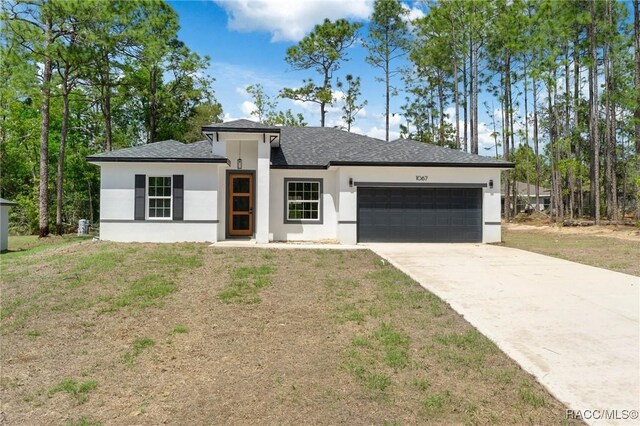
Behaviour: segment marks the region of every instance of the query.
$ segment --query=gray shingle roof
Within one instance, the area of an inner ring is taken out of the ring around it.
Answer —
[[[332,128],[312,127],[284,127],[277,128],[280,132],[280,148],[272,148],[271,155],[272,168],[325,168],[331,165],[400,166],[431,166],[484,167],[511,168],[514,164],[501,160],[467,153],[443,147],[402,139],[389,142]],[[88,161],[99,162],[113,161],[122,162],[196,162],[229,163],[228,159],[212,154],[212,143],[206,140],[186,145],[173,139],[95,155],[87,157]],[[221,125],[233,123],[248,126],[263,126],[262,124],[246,120],[239,120]],[[246,127],[252,131],[269,132],[268,127]]]
[[[273,148],[271,156],[272,168],[325,167],[331,165],[367,165],[432,166],[486,167],[513,168],[512,163],[489,157],[471,154],[447,148],[404,139],[399,139],[389,142],[332,128],[310,127],[282,127],[280,148]]]
[[[212,154],[212,144],[208,141],[203,141],[187,144],[173,140],[167,140],[149,144],[141,145],[109,152],[94,155],[87,157],[87,161],[102,162],[184,162],[209,163],[228,163],[228,160],[224,157]]]
[[[273,132],[277,133],[280,132],[281,127],[269,126],[262,123],[245,119],[236,120],[222,123],[216,123],[205,126],[201,129],[205,132],[217,132],[215,131],[224,132],[222,131],[231,132],[239,131],[260,132],[264,132],[268,133]]]
[[[0,199],[0,205],[7,206],[13,206],[17,205],[17,203],[1,198]]]

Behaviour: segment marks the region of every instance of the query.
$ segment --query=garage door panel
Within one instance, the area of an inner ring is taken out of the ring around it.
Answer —
[[[358,192],[358,227],[359,241],[400,242],[480,242],[482,238],[482,189],[452,188],[368,188],[359,187]]]

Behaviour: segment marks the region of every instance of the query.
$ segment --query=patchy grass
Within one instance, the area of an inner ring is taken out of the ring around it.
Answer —
[[[183,326],[175,326],[171,331],[172,334],[184,334],[188,333],[188,331],[187,327]]]
[[[94,380],[88,380],[81,383],[72,378],[69,378],[62,381],[48,391],[48,396],[51,397],[57,393],[65,393],[71,395],[80,405],[88,400],[88,393],[95,389],[98,383]]]
[[[136,360],[142,353],[146,349],[151,347],[155,345],[154,339],[146,338],[140,338],[142,339],[137,339],[133,342],[131,350],[126,352],[123,357],[124,362],[132,366],[135,365]]]
[[[76,420],[67,423],[67,426],[98,426],[102,425],[102,423],[94,420],[89,417],[85,416],[82,416]]]
[[[626,239],[596,235],[571,233],[551,232],[542,230],[526,229],[527,230],[503,228],[502,235],[503,245],[559,258],[628,274],[640,276],[640,242],[636,239]]]
[[[262,302],[259,296],[259,290],[271,284],[271,280],[270,276],[275,269],[269,265],[263,265],[258,267],[239,267],[232,271],[231,276],[231,281],[226,289],[220,292],[219,298],[226,303],[254,304]]]
[[[15,257],[20,253],[28,254],[30,255],[37,252],[51,248],[63,246],[91,240],[93,236],[78,236],[71,234],[60,236],[54,235],[44,238],[40,238],[34,235],[24,236],[9,236],[8,243],[9,249],[3,253],[9,257]]]
[[[129,306],[134,306],[142,308],[148,307],[152,305],[159,305],[160,299],[176,291],[177,287],[172,280],[170,280],[161,275],[155,274],[151,274],[142,277],[133,281],[130,285],[128,291],[111,301],[103,310],[103,312],[113,312],[119,309]]]
[[[564,406],[445,303],[369,251],[320,251],[213,248],[197,244],[121,244],[63,240],[61,244],[49,244],[2,255],[2,275],[0,279],[2,340],[0,386],[3,402],[12,408],[5,413],[10,424],[161,424],[169,421],[181,424],[219,423],[330,424],[554,424],[564,422]]]

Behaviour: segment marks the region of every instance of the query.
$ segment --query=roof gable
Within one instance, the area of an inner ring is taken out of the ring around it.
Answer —
[[[281,128],[279,127],[266,125],[262,123],[245,119],[240,119],[227,122],[210,124],[202,127],[202,132],[234,132],[267,133],[279,133]]]

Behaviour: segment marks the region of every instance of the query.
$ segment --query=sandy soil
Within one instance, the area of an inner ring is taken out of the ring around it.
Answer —
[[[599,226],[565,226],[543,225],[535,225],[515,223],[503,223],[503,227],[509,230],[518,231],[528,231],[545,232],[554,234],[569,235],[584,235],[606,237],[635,241],[640,241],[640,228],[629,226],[617,226],[613,225]]]

